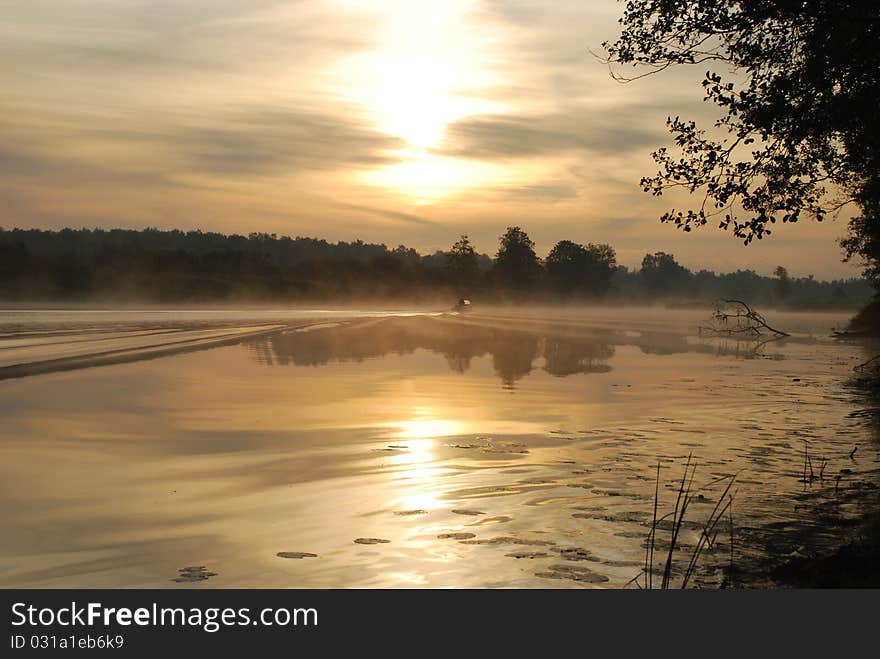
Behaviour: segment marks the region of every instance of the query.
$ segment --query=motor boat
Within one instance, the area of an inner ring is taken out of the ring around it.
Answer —
[[[461,312],[465,312],[471,310],[471,303],[470,299],[464,298],[460,298],[456,304],[453,308],[454,311]]]

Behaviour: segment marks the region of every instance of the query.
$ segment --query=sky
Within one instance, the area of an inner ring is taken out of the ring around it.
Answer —
[[[479,251],[494,255],[500,234],[511,224],[526,229],[542,256],[560,239],[612,244],[622,265],[637,266],[646,252],[668,251],[689,267],[725,271],[748,267],[767,275],[780,263],[794,275],[827,278],[858,276],[857,266],[842,263],[838,243],[848,218],[778,227],[773,237],[745,248],[734,236],[711,226],[687,235],[657,220],[664,210],[687,207],[688,198],[655,198],[641,191],[639,178],[657,172],[650,151],[669,142],[665,117],[679,115],[710,125],[717,114],[702,101],[702,70],[682,68],[621,85],[593,54],[617,35],[622,7],[614,0],[365,0],[0,0],[0,227],[78,227],[173,228],[240,233],[260,232],[407,245],[425,251],[448,248],[461,234],[468,234]]]

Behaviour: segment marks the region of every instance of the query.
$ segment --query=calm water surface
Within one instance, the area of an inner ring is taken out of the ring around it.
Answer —
[[[693,501],[682,537],[682,558],[732,475],[734,563],[743,573],[766,559],[827,548],[878,481],[878,453],[871,419],[859,391],[844,384],[866,349],[828,339],[830,327],[844,324],[846,316],[772,313],[774,324],[792,331],[793,338],[761,346],[696,336],[706,312],[657,310],[556,310],[475,312],[467,316],[338,312],[112,313],[108,316],[0,311],[0,503],[4,531],[0,536],[0,586],[38,587],[622,587],[641,571],[652,512],[656,470],[661,462],[661,512],[670,511],[688,454],[697,462]],[[728,521],[700,564],[696,585],[717,585],[731,562]],[[668,531],[660,527],[657,547],[668,541]],[[814,477],[804,479],[805,452]]]

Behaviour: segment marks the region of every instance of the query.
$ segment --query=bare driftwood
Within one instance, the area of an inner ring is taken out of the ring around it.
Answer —
[[[718,304],[712,314],[710,326],[699,326],[700,334],[727,336],[740,336],[750,338],[755,338],[763,336],[765,332],[770,332],[776,338],[790,337],[788,333],[771,326],[760,313],[741,300],[729,299]]]

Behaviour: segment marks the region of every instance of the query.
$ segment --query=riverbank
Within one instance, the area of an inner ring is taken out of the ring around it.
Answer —
[[[795,557],[774,569],[771,574],[781,585],[796,588],[880,588],[880,496],[875,500],[873,511],[865,517],[854,538],[829,555],[817,557]]]

